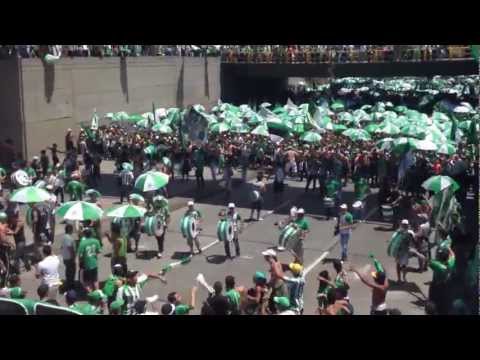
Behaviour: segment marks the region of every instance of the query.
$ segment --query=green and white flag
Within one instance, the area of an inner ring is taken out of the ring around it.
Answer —
[[[91,120],[91,130],[98,130],[99,126],[99,118],[97,114],[96,109],[94,109],[94,114]]]

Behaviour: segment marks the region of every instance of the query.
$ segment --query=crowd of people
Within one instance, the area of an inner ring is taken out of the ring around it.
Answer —
[[[273,45],[261,46],[245,45],[247,46],[226,46],[222,48],[222,61],[232,63],[337,63],[360,62],[381,62],[404,61],[426,61],[446,59],[465,58],[472,58],[469,46],[441,45],[405,45],[401,46],[395,45],[294,45],[290,46],[282,45],[271,46]]]
[[[51,193],[51,201],[30,206],[31,216],[21,220],[19,204],[9,201],[9,194],[3,193],[4,204],[0,217],[0,235],[2,242],[12,244],[15,272],[2,291],[5,296],[22,301],[27,308],[32,308],[32,302],[21,289],[21,261],[27,271],[33,263],[41,281],[36,302],[54,299],[59,288],[66,293],[68,308],[83,314],[187,314],[196,307],[197,286],[193,287],[188,304],[174,291],[160,309],[152,310],[157,299],[144,299],[142,288],[149,279],[166,281],[170,268],[166,267],[158,274],[140,274],[128,266],[126,253],[139,251],[140,219],[131,223],[126,231],[113,221],[109,232],[103,233],[100,221],[85,221],[80,224],[67,223],[61,249],[65,270],[65,282],[58,272],[60,257],[52,253],[52,244],[55,240],[55,209],[65,201],[65,192],[71,201],[82,200],[101,205],[97,188],[101,179],[100,166],[103,159],[116,160],[120,200],[133,205],[146,205],[149,212],[164,211],[163,226],[168,227],[169,217],[168,207],[155,205],[168,198],[168,185],[143,197],[134,193],[134,180],[149,170],[160,171],[170,177],[180,176],[187,182],[193,169],[198,191],[204,189],[204,168],[210,168],[214,180],[221,175],[228,198],[234,168],[241,170],[243,182],[249,169],[257,172],[257,178],[249,194],[251,201],[251,218],[260,221],[267,178],[273,178],[273,193],[282,197],[286,177],[305,181],[305,192],[313,192],[323,202],[326,218],[338,218],[335,233],[340,236],[341,258],[333,261],[333,272],[326,268],[318,274],[318,315],[350,315],[355,313],[349,295],[348,272],[355,272],[364,284],[372,289],[372,314],[396,313],[386,306],[389,279],[382,264],[372,256],[376,271],[369,277],[353,267],[343,266],[349,257],[348,247],[354,223],[363,220],[366,199],[372,188],[379,188],[377,207],[390,206],[393,212],[391,221],[394,232],[388,252],[396,262],[398,284],[405,283],[409,258],[418,257],[419,273],[431,268],[434,273],[425,311],[430,314],[470,314],[478,297],[476,274],[478,259],[475,237],[465,223],[468,209],[467,192],[478,190],[478,178],[474,175],[478,160],[469,138],[463,136],[456,144],[456,151],[450,154],[416,151],[408,154],[408,166],[404,166],[407,155],[377,146],[383,135],[374,133],[372,138],[359,141],[329,128],[321,132],[322,138],[312,143],[299,135],[276,135],[262,136],[253,132],[209,131],[207,142],[191,140],[184,132],[185,127],[172,121],[175,133],[159,134],[151,129],[115,123],[80,130],[78,137],[69,128],[62,150],[55,143],[29,161],[18,159],[10,152],[4,152],[1,179],[4,186],[14,188],[19,185],[13,174],[18,171],[27,172],[30,184],[39,184]],[[201,308],[201,314],[269,314],[290,315],[303,314],[303,290],[305,283],[303,257],[303,241],[310,231],[302,208],[292,208],[290,216],[278,225],[283,229],[291,225],[300,231],[299,239],[291,250],[294,258],[287,265],[279,262],[277,251],[270,249],[262,253],[269,272],[256,271],[251,285],[239,286],[232,275],[215,282]],[[460,185],[455,197],[461,208],[449,228],[439,228],[432,213],[431,193],[421,186],[431,175],[448,175]],[[103,238],[112,244],[112,274],[100,289],[98,278],[98,255],[105,250]],[[77,265],[83,270],[82,288],[88,295],[88,304],[78,303],[80,291],[73,285]],[[35,256],[25,254],[24,226],[31,226],[34,236]],[[344,187],[351,182],[355,185],[355,205],[348,206],[344,200]],[[196,236],[185,235],[193,257],[201,249]],[[240,226],[234,203],[229,203],[228,212],[220,214]],[[204,116],[225,119],[226,112],[220,105]],[[158,258],[162,257],[166,231],[161,234],[154,233],[158,244]],[[203,217],[193,202],[189,202],[185,216]],[[341,112],[329,112],[332,127],[343,123]],[[185,124],[190,111],[202,116],[203,110],[189,109],[179,113]],[[235,254],[240,255],[238,228],[234,227]],[[268,112],[266,103],[258,113],[268,117],[278,109]],[[394,104],[389,104],[386,111],[394,111]],[[285,244],[279,244],[278,251],[285,251]],[[12,144],[8,140],[3,146],[7,150]],[[433,228],[438,231],[433,240]],[[370,104],[378,111],[378,104]],[[65,154],[61,162],[59,154]]]

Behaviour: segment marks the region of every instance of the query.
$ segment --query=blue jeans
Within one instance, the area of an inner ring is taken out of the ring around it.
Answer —
[[[347,257],[348,247],[348,242],[350,238],[350,234],[348,233],[344,234],[340,234],[340,235],[341,255],[342,259]]]

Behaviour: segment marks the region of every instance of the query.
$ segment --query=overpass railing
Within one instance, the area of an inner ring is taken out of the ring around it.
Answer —
[[[321,51],[323,50],[312,51],[304,50],[280,53],[268,51],[258,52],[238,52],[232,51],[223,53],[221,60],[224,63],[237,63],[296,64],[335,63],[371,63],[400,62],[409,61],[413,62],[432,61],[447,61],[472,59],[471,48],[467,46],[448,46],[444,52],[437,49],[425,49],[417,48],[400,51],[380,49],[364,51],[358,50],[349,50],[345,51],[331,50]]]

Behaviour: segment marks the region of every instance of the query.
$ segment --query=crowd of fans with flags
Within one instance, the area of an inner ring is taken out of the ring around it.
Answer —
[[[75,201],[87,197],[89,202],[96,203],[100,194],[95,192],[102,159],[115,158],[120,175],[119,186],[127,197],[134,181],[153,168],[174,177],[176,162],[183,178],[194,168],[198,188],[202,189],[204,167],[211,167],[213,176],[220,168],[228,192],[233,168],[261,170],[273,178],[273,192],[282,193],[285,176],[306,180],[305,192],[319,183],[317,194],[323,202],[327,216],[341,216],[349,221],[363,219],[362,211],[346,213],[346,205],[342,204],[342,188],[350,181],[354,182],[356,209],[364,209],[366,197],[372,187],[379,187],[378,206],[394,231],[387,252],[396,262],[398,283],[405,282],[407,265],[411,256],[419,259],[419,273],[431,268],[433,276],[425,309],[428,314],[472,314],[478,311],[478,240],[466,220],[471,218],[468,194],[478,192],[478,178],[474,171],[478,164],[479,102],[469,103],[471,92],[478,95],[480,77],[419,79],[339,79],[310,90],[309,103],[267,104],[237,106],[220,102],[208,112],[201,104],[184,109],[153,109],[145,114],[109,113],[102,116],[106,124],[99,124],[99,116],[95,115],[90,126],[84,125],[76,143],[72,130],[68,131],[65,141],[65,161],[59,162],[57,145],[45,149],[51,151],[51,163],[45,151],[28,163],[7,152],[12,141],[4,143],[2,180],[20,169],[39,187],[47,187],[56,201],[63,203],[64,191]],[[216,281],[202,312],[206,314],[303,314],[303,262],[297,255],[289,265],[279,263],[275,250],[263,253],[272,275],[261,271],[254,273],[253,287],[239,287],[231,274],[225,280],[225,296],[222,282]],[[127,243],[121,242],[114,250],[111,276],[100,293],[95,276],[89,271],[82,284],[88,292],[88,304],[78,304],[76,291],[67,290],[67,302],[70,308],[84,314],[106,313],[115,314],[145,314],[146,302],[141,302],[141,289],[148,279],[157,278],[164,282],[168,267],[159,274],[140,274],[126,268]],[[347,271],[355,271],[373,292],[372,314],[388,314],[384,300],[393,274],[386,274],[383,265],[372,256],[376,271],[371,280],[353,268],[343,268],[348,245],[342,245],[342,259],[334,262],[335,275],[325,269],[319,274],[318,313],[325,315],[345,315],[355,313],[346,278]],[[42,286],[59,286],[59,275],[49,278],[49,269],[58,265],[49,245],[54,241],[55,222],[42,220],[42,210],[31,210],[36,212],[33,222],[46,228],[36,228],[35,243],[46,245],[36,254]],[[91,221],[86,221],[78,240],[85,242],[77,251],[84,270],[96,270],[103,235]],[[18,193],[13,193],[0,217],[2,241],[9,235],[18,234]],[[192,290],[190,305],[183,304],[178,293],[171,293],[160,312],[165,315],[186,314],[195,307],[196,286]],[[24,299],[19,276],[13,276],[3,291],[9,298]],[[26,259],[20,249],[15,256],[16,268]],[[67,246],[71,241],[72,231],[70,227],[66,232]],[[66,249],[62,254],[64,261],[73,259]],[[39,301],[44,301],[45,291],[39,288]],[[92,256],[85,257],[87,246]],[[22,243],[21,235],[14,240]]]

